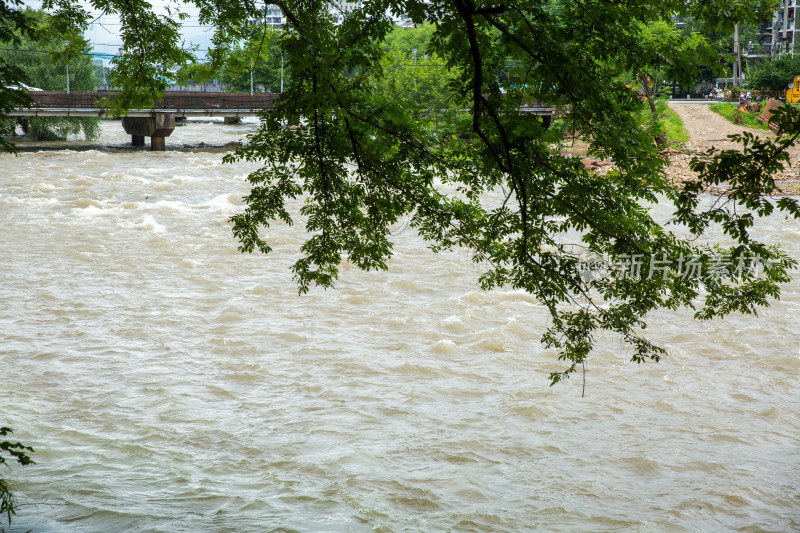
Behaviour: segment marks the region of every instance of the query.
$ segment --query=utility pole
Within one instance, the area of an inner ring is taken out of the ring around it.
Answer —
[[[782,52],[788,52],[788,31],[789,9],[790,0],[783,0],[784,7],[784,11],[782,25],[783,23],[782,47]]]
[[[116,54],[115,59],[120,58],[116,61],[118,65],[120,61],[121,63],[124,53],[124,47],[119,47],[118,49],[118,53]],[[111,90],[111,88],[109,85],[109,90]]]
[[[417,73],[416,69],[417,59],[417,53],[418,49],[414,48],[413,50],[412,48],[413,57],[414,75],[413,73],[414,79],[414,85],[416,88],[417,84],[417,78],[416,80]]]
[[[69,59],[67,55],[66,64],[66,93],[70,95],[69,73]],[[69,41],[63,41],[65,48],[69,46],[72,43]]]
[[[281,52],[281,70],[280,89],[280,93],[282,94],[284,90],[284,58],[282,50]]]
[[[733,86],[735,87],[741,84],[742,73],[741,70],[741,55],[739,39],[739,24],[735,23],[734,34],[733,53],[734,57],[733,72]]]
[[[770,57],[774,57],[778,52],[778,46],[777,42],[778,36],[777,26],[779,13],[776,8],[772,15],[771,35],[770,40]]]

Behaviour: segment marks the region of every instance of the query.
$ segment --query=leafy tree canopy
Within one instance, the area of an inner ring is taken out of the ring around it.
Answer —
[[[375,90],[384,94],[384,97],[399,103],[405,107],[436,136],[462,134],[469,131],[469,124],[460,106],[453,101],[449,88],[457,79],[446,65],[446,60],[435,53],[429,46],[434,29],[433,25],[424,25],[418,28],[394,28],[382,44],[384,53],[382,61],[383,77],[376,79]]]
[[[19,34],[14,41],[4,41],[0,55],[6,62],[15,64],[22,70],[25,83],[46,90],[66,90],[66,64],[70,66],[70,89],[78,91],[93,91],[97,80],[89,54],[90,46],[81,33],[69,32],[55,23],[59,20],[50,18],[42,11],[27,9],[22,13],[30,23],[33,30],[31,34]]]
[[[182,83],[190,81],[202,81],[217,78],[224,84],[229,85],[230,92],[249,92],[252,74],[253,84],[262,86],[268,92],[279,92],[281,85],[281,52],[277,44],[279,31],[265,24],[265,27],[248,26],[245,38],[240,42],[232,43],[229,48],[215,52],[211,57],[211,61],[195,61],[180,71],[179,78]],[[283,80],[285,85],[291,82],[289,68],[283,68]]]
[[[12,65],[18,70],[17,80],[44,90],[66,90],[66,67],[69,63],[70,89],[76,91],[94,91],[97,78],[88,53],[89,47],[83,36],[58,23],[58,19],[49,18],[44,12],[27,9],[20,13],[29,25],[30,32],[13,31],[0,45],[0,63]],[[35,140],[48,140],[65,139],[68,135],[83,132],[87,138],[95,138],[99,132],[99,119],[91,117],[29,117],[22,121],[26,133]],[[14,126],[12,121],[5,121],[7,130]],[[71,43],[65,46],[64,42]]]
[[[698,77],[697,81],[703,80],[712,81],[716,77],[731,75],[731,67],[734,60],[732,53],[734,49],[734,26],[739,22],[739,43],[745,50],[748,42],[757,42],[757,35],[762,21],[770,19],[777,3],[757,2],[748,2],[743,4],[735,3],[727,7],[733,11],[722,10],[719,16],[715,16],[708,19],[700,18],[690,15],[683,17],[683,25],[681,30],[684,35],[699,34],[718,54],[716,61],[699,61],[706,67],[702,69],[702,75]],[[758,22],[753,22],[754,18],[750,17],[736,18],[736,10],[751,8],[759,11],[761,18],[757,18]]]
[[[748,80],[748,87],[759,90],[778,91],[786,91],[789,83],[793,81],[794,77],[800,74],[800,55],[796,56],[792,56],[788,54],[783,54],[782,56],[763,60],[755,64],[750,70],[750,74]]]
[[[23,443],[4,440],[14,431],[8,427],[0,427],[0,443],[0,467],[7,465],[9,459],[24,466],[34,463],[26,452],[33,452],[34,448],[21,444]],[[15,511],[16,500],[7,483],[0,477],[0,517],[5,516],[6,521],[10,524]]]
[[[12,46],[20,44],[22,37],[33,35],[33,22],[29,18],[27,12],[21,9],[22,4],[21,0],[0,0],[0,43],[7,43]],[[26,78],[20,67],[6,60],[0,54],[0,119],[18,106],[27,104],[30,99],[21,91],[13,88]],[[14,146],[4,138],[13,135],[15,126],[12,122],[0,120],[0,150],[9,151],[14,151]]]
[[[660,20],[641,23],[640,30],[644,54],[640,59],[641,65],[638,70],[660,74],[660,80],[693,80],[700,76],[703,66],[714,66],[719,67],[719,55],[707,37],[698,32],[683,32],[677,29],[672,21]],[[678,57],[677,61],[671,58]]]
[[[396,50],[405,52],[408,59],[413,59],[413,50],[417,50],[418,57],[422,57],[429,54],[429,45],[435,30],[435,26],[429,23],[414,27],[396,27],[387,33],[382,43],[384,50]]]
[[[664,67],[681,76],[692,72],[691,36],[667,35],[679,46],[654,47],[644,28],[681,10],[710,26],[736,21],[755,24],[764,3],[755,0],[686,2],[682,0],[508,0],[501,2],[466,0],[371,0],[336,26],[320,0],[275,0],[288,22],[277,41],[292,71],[294,81],[245,147],[226,159],[266,162],[248,178],[252,186],[244,211],[232,219],[242,250],[270,253],[270,222],[303,223],[310,234],[293,269],[302,293],[314,285],[333,286],[345,259],[364,269],[386,269],[392,254],[391,229],[406,218],[435,251],[464,247],[488,268],[479,281],[484,288],[508,287],[529,291],[548,308],[553,320],[542,341],[565,363],[550,375],[554,383],[579,367],[593,349],[598,331],[611,331],[631,345],[634,361],[656,360],[665,352],[643,335],[648,314],[658,308],[691,308],[698,319],[721,317],[733,312],[752,313],[778,295],[795,263],[785,253],[754,238],[750,231],[758,218],[780,209],[797,218],[800,213],[795,199],[768,197],[777,190],[772,174],[789,160],[786,150],[800,132],[796,110],[780,112],[784,135],[775,142],[739,135],[744,150],[709,153],[692,163],[701,178],[676,189],[667,182],[653,139],[638,123],[643,104],[625,80],[625,72],[646,77],[648,68]],[[446,96],[455,109],[464,110],[467,136],[435,135],[413,106],[381,87],[391,72],[384,45],[394,29],[386,10],[408,13],[416,24],[430,23],[432,33],[426,53],[447,65]],[[145,103],[161,90],[156,66],[183,63],[187,53],[181,50],[177,19],[168,12],[154,13],[148,3],[125,0],[92,0],[93,7],[121,15],[125,54],[117,67],[125,95],[121,104]],[[611,159],[616,168],[602,177],[551,148],[551,136],[536,115],[520,111],[535,101],[567,111],[596,156]],[[196,1],[202,22],[216,25],[213,58],[247,38],[247,28],[259,9],[242,0]],[[76,0],[48,0],[47,4],[66,23],[84,26],[88,19]],[[594,256],[619,267],[602,276],[585,268],[585,260]],[[725,245],[714,249],[697,238],[713,227],[724,231]],[[728,195],[716,202],[704,202],[702,192],[708,185],[727,187]],[[667,225],[654,219],[649,209],[659,203],[671,212]],[[502,80],[510,63],[519,74],[517,84]],[[293,200],[303,200],[298,214],[289,206]],[[304,126],[287,130],[286,123]]]

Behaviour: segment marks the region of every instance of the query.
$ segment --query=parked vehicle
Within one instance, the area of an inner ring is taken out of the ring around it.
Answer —
[[[43,91],[43,89],[32,87],[20,82],[20,83],[13,85],[6,85],[6,89],[19,90],[30,92]]]
[[[800,102],[800,74],[794,77],[793,81],[788,84],[788,89],[786,92],[786,102],[794,104]]]

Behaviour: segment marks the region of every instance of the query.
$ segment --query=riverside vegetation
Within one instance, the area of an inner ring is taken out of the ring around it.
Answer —
[[[743,112],[737,112],[738,104],[732,103],[718,103],[716,104],[711,104],[709,107],[712,111],[724,117],[732,123],[736,123],[737,115],[740,119],[742,124],[753,129],[764,130],[769,130],[768,124],[764,124],[757,120],[757,115]]]
[[[19,442],[15,442],[4,440],[0,442],[0,467],[7,465],[7,457],[23,466],[34,463],[26,452],[33,452],[34,449]],[[5,515],[6,519],[10,525],[15,510],[16,502],[13,494],[10,490],[6,481],[0,478],[0,516]],[[0,427],[0,437],[8,437],[13,430],[8,427]]]

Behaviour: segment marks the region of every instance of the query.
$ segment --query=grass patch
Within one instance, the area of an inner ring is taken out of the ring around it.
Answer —
[[[656,104],[656,110],[658,117],[658,122],[654,121],[650,109],[643,108],[639,118],[640,126],[646,129],[658,143],[659,147],[681,148],[689,139],[689,134],[680,117],[675,111],[669,108],[666,99],[659,99]],[[573,139],[571,144],[560,137],[563,135],[567,140],[570,136],[570,125],[568,117],[553,121],[549,130],[559,137],[553,142],[561,153],[579,157],[586,157],[590,147],[585,140],[577,140]],[[578,132],[578,138],[583,137]]]
[[[669,108],[667,98],[659,98],[654,102],[655,114],[652,113],[652,109],[645,105],[641,109],[639,120],[640,125],[649,133],[656,142],[659,148],[675,148],[680,149],[689,139],[689,134],[685,127],[679,115],[673,110]]]
[[[724,117],[732,123],[735,123],[735,116],[738,105],[734,103],[716,103],[709,106],[712,111]],[[762,124],[756,119],[757,115],[755,114],[742,112],[741,115],[743,125],[754,129],[765,130],[769,130],[769,128],[766,124]]]
[[[669,146],[682,145],[689,139],[689,134],[678,114],[673,110],[667,107],[661,114],[661,121],[666,137],[666,141]]]

